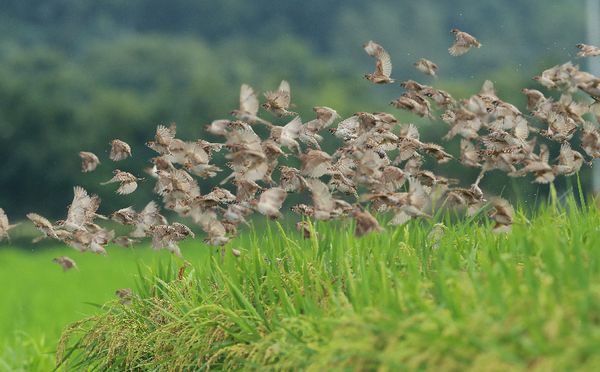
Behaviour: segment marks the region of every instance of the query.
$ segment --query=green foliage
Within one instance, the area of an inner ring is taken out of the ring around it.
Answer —
[[[15,332],[13,336],[10,340],[10,344],[0,344],[0,370],[8,372],[43,372],[53,370],[54,366],[54,351],[46,345],[46,340],[44,336],[37,339],[23,332]]]
[[[242,369],[283,370],[407,370],[411,371],[590,370],[600,363],[596,351],[600,344],[600,264],[600,256],[594,244],[600,236],[600,217],[593,203],[581,210],[570,195],[563,201],[554,194],[536,215],[528,217],[522,209],[517,212],[519,223],[510,234],[492,234],[486,221],[467,221],[442,227],[445,232],[437,247],[428,227],[418,223],[355,239],[351,226],[340,231],[331,223],[318,223],[311,226],[327,236],[322,242],[315,237],[305,241],[281,227],[270,227],[244,241],[242,258],[216,253],[192,263],[169,262],[141,269],[137,295],[130,305],[113,304],[107,312],[67,326],[59,344],[58,359],[72,370],[85,366],[100,370],[225,370]],[[440,214],[437,218],[447,219],[451,216]]]

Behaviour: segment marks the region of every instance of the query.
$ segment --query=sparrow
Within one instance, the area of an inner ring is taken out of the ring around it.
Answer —
[[[65,272],[73,268],[77,269],[79,272],[79,269],[74,261],[70,258],[66,256],[60,256],[62,257],[54,258],[52,262],[56,262],[63,266],[63,272]]]
[[[403,186],[406,180],[405,176],[405,172],[401,169],[395,166],[391,165],[381,166],[379,170],[381,171],[381,175],[379,179],[379,184],[375,186],[375,190],[382,192],[394,192],[399,189]]]
[[[114,175],[113,178],[106,182],[100,183],[101,185],[105,185],[111,183],[120,182],[120,186],[116,191],[117,194],[124,195],[129,194],[137,189],[137,182],[146,181],[146,179],[142,178],[135,177],[133,174],[116,169],[113,172]]]
[[[572,150],[571,146],[568,142],[564,142],[561,146],[560,153],[558,160],[559,161],[558,165],[553,164],[552,166],[554,173],[567,176],[571,176],[577,173],[580,169],[583,164],[583,158],[579,152],[577,157],[576,151]]]
[[[205,243],[214,246],[222,246],[228,243],[234,236],[225,236],[227,232],[225,226],[219,221],[211,215],[204,215],[200,220],[200,224],[203,228],[210,236],[202,240]]]
[[[30,220],[34,222],[37,229],[44,233],[46,237],[50,237],[55,239],[60,240],[55,231],[52,224],[45,218],[35,213],[30,213],[26,215]]]
[[[532,182],[544,184],[550,183],[554,181],[555,177],[555,173],[552,167],[548,163],[550,154],[548,148],[548,146],[544,144],[540,144],[540,151],[539,160],[536,161],[527,159],[525,161],[526,165],[517,171],[508,175],[517,177],[525,175],[529,173],[534,173],[535,178]]]
[[[421,117],[427,116],[433,123],[436,119],[431,115],[431,108],[429,102],[422,97],[417,95],[410,97],[409,93],[405,92],[401,97],[389,103],[395,108],[405,110],[410,112]]]
[[[460,143],[461,155],[457,160],[467,167],[472,168],[477,168],[482,166],[478,163],[483,160],[479,153],[480,148],[481,144],[474,145],[471,141],[463,138]]]
[[[456,41],[455,39],[453,46],[448,50],[452,56],[458,56],[463,54],[469,50],[473,46],[480,49],[481,45],[475,38],[466,32],[462,32],[457,29],[452,29],[450,32],[456,36]]]
[[[553,81],[549,79],[542,76],[536,76],[531,79],[546,87],[550,90],[555,89],[560,90],[556,83]]]
[[[126,142],[116,139],[108,143],[112,146],[109,158],[114,161],[119,161],[123,160],[129,156],[131,156],[131,148]]]
[[[296,222],[295,226],[303,235],[304,240],[305,239],[311,239],[312,233],[311,235],[311,230],[310,223],[306,221],[301,221],[303,222]],[[325,240],[326,236],[325,234],[321,234],[313,229],[317,241],[320,240],[321,242]]]
[[[190,235],[194,238],[193,232],[186,226],[175,221],[171,226],[167,225],[155,225],[149,226],[153,233],[151,246],[157,251],[167,249],[181,258],[182,257],[180,249],[177,244],[178,243],[184,240]]]
[[[262,104],[261,106],[276,116],[281,117],[285,115],[297,115],[297,113],[286,110],[290,105],[290,85],[286,80],[282,80],[277,91],[269,91],[263,94],[267,99],[267,103]]]
[[[97,156],[94,153],[82,151],[78,153],[82,160],[82,172],[89,172],[95,170],[97,166],[100,162]]]
[[[427,193],[421,183],[417,178],[411,176],[408,178],[409,182],[409,190],[406,197],[401,197],[396,207],[393,208],[396,214],[389,224],[399,226],[403,224],[412,218],[414,219],[422,217],[431,220],[433,217],[424,213],[423,210],[427,202]]]
[[[385,84],[394,82],[395,80],[390,78],[391,73],[392,69],[392,65],[390,57],[388,53],[380,46],[371,41],[369,43],[364,45],[365,50],[373,57],[377,57],[376,71],[372,74],[368,74],[364,75],[364,78],[371,81],[371,85],[375,83],[380,84]]]
[[[550,111],[547,116],[546,121],[548,125],[548,129],[539,131],[540,135],[551,140],[555,142],[562,142],[567,141],[571,139],[578,128],[578,127],[574,120],[567,116],[561,113],[554,111]]]
[[[541,91],[534,89],[529,89],[523,88],[520,92],[525,94],[527,99],[527,110],[532,110],[537,108],[539,104],[547,100]]]
[[[578,55],[574,58],[576,59],[584,57],[592,56],[596,56],[600,55],[600,48],[593,46],[580,43],[575,46],[579,49],[581,49],[582,50],[576,54]]]
[[[298,204],[291,207],[290,210],[295,213],[301,216],[308,217],[312,217],[314,213],[314,208],[305,204]]]
[[[286,197],[288,193],[283,189],[278,187],[274,187],[267,190],[260,195],[260,200],[258,201],[254,200],[256,208],[256,210],[272,219],[284,217],[280,211],[282,204]]]
[[[7,216],[2,208],[0,208],[0,241],[5,237],[6,237],[10,244],[10,238],[8,234],[8,230],[20,225],[20,223],[10,225]]]
[[[124,289],[116,290],[115,295],[119,296],[120,300],[121,305],[127,305],[131,304],[133,298],[132,291],[129,287]]]
[[[224,119],[218,119],[220,120],[216,120],[212,121],[210,125],[204,125],[203,129],[214,135],[219,136],[224,136],[226,132],[228,126],[230,122],[230,120]]]
[[[296,116],[296,117],[282,127],[281,126],[269,125],[268,128],[271,131],[269,139],[275,142],[281,147],[286,147],[291,150],[295,148],[298,154],[301,150],[298,142],[294,139],[298,138],[303,130],[302,120],[300,116]]]
[[[581,135],[581,139],[582,143],[580,145],[587,155],[593,158],[600,158],[600,128],[591,123],[586,121],[583,126],[584,134]]]
[[[314,107],[312,111],[315,111],[317,115],[316,122],[312,121],[306,124],[308,130],[315,133],[331,125],[335,119],[339,119],[340,117],[336,110],[334,110],[328,107],[322,106],[324,107]]]
[[[92,201],[86,190],[79,186],[75,186],[74,189],[74,198],[68,209],[67,218],[66,220],[61,220],[57,221],[57,226],[63,227],[69,231],[77,231],[81,230],[86,231],[84,224],[88,222],[93,222],[88,213],[92,206]]]
[[[437,81],[437,76],[434,71],[439,71],[439,69],[436,64],[430,61],[423,58],[413,64],[418,70],[422,72],[426,75],[432,75]]]
[[[508,232],[512,231],[512,224],[514,224],[514,210],[507,200],[496,196],[495,196],[490,199],[491,206],[493,206],[494,210],[488,212],[487,216],[496,222],[494,226],[491,231],[495,233]]]
[[[227,210],[221,212],[226,219],[231,222],[237,225],[241,222],[250,227],[250,224],[246,221],[244,217],[253,213],[252,209],[241,205],[233,203],[234,204],[229,204]]]
[[[465,205],[467,209],[467,216],[472,216],[478,211],[481,206],[481,203],[487,201],[487,200],[483,198],[483,194],[479,188],[479,187],[473,184],[470,189],[458,188],[453,188],[448,190],[448,206],[453,207],[461,205]]]
[[[131,247],[131,248],[135,249],[135,247],[134,243],[140,242],[142,240],[136,239],[132,239],[123,235],[112,240],[112,244],[120,246],[127,248]]]
[[[423,95],[433,100],[437,109],[443,108],[448,109],[452,108],[456,103],[455,99],[448,93],[442,90],[430,89],[426,89]]]
[[[284,165],[277,167],[281,172],[280,182],[279,187],[283,188],[286,192],[290,193],[296,191],[301,192],[308,187],[307,181],[302,176],[299,170],[293,167],[283,166]]]
[[[243,84],[240,89],[239,110],[232,110],[229,114],[235,116],[237,120],[240,120],[252,125],[256,123],[261,123],[266,125],[270,125],[269,122],[258,117],[257,115],[259,107],[258,93],[253,90],[249,85]]]
[[[327,131],[336,137],[346,142],[356,139],[358,137],[358,133],[360,126],[360,122],[358,116],[354,115],[346,119],[339,122],[337,128],[329,128]]]
[[[300,173],[309,177],[317,178],[323,175],[327,172],[327,168],[331,165],[331,156],[325,152],[319,150],[315,150],[308,148],[306,150],[306,154],[300,154],[301,166]]]
[[[353,204],[352,217],[356,222],[355,237],[359,238],[376,230],[378,234],[379,233],[387,230],[380,225],[376,218],[371,215],[366,209],[359,204]]]
[[[329,220],[331,217],[331,213],[335,207],[335,203],[327,185],[321,181],[315,178],[307,179],[307,183],[310,190],[314,205],[312,218],[319,220]]]
[[[109,215],[109,218],[118,223],[124,225],[134,225],[137,221],[137,214],[131,205],[130,207],[123,208]]]
[[[247,201],[253,199],[256,192],[264,190],[255,182],[246,180],[241,178],[239,179],[235,179],[230,182],[237,187],[236,196],[236,201],[241,202]]]
[[[152,149],[162,155],[167,154],[171,154],[171,150],[170,148],[175,136],[176,132],[176,124],[172,122],[169,128],[162,125],[157,125],[157,130],[154,141],[146,142],[146,146],[150,147]]]

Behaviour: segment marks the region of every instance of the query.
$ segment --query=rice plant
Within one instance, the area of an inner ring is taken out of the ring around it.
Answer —
[[[518,208],[512,233],[491,234],[492,225],[481,213],[457,223],[447,223],[452,215],[439,212],[432,223],[417,220],[400,228],[356,238],[351,226],[342,228],[331,222],[310,222],[311,238],[303,240],[296,232],[272,223],[262,232],[255,230],[240,243],[241,257],[217,251],[193,263],[175,258],[150,265],[140,262],[138,281],[130,302],[117,300],[107,305],[105,313],[69,325],[60,340],[57,356],[58,365],[73,370],[192,371],[201,370],[281,370],[482,371],[507,371],[593,370],[600,366],[600,255],[595,243],[600,237],[600,221],[594,201],[579,207],[572,194],[559,198],[555,194],[532,215]],[[317,239],[317,232],[326,237]]]

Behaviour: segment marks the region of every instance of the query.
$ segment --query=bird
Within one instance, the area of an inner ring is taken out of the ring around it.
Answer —
[[[600,79],[569,61],[544,70],[533,79],[544,86],[540,90],[523,88],[529,114],[520,112],[516,105],[500,99],[492,81],[486,80],[480,91],[457,100],[447,92],[410,80],[400,83],[406,90],[391,105],[422,118],[426,116],[433,122],[438,115],[449,130],[442,140],[460,136],[460,155],[452,153],[459,150],[451,144],[442,146],[436,141],[421,142],[419,130],[434,130],[419,122],[402,124],[389,113],[360,111],[343,120],[334,108],[312,104],[316,117],[304,124],[301,117],[290,110],[290,84],[283,79],[276,90],[264,93],[267,102],[261,106],[277,117],[292,116],[288,122],[274,125],[258,117],[260,95],[246,83],[240,87],[239,109],[230,111],[236,121],[219,119],[204,127],[212,136],[223,137],[220,144],[202,140],[186,141],[176,138],[176,125],[158,125],[153,140],[146,144],[159,154],[149,160],[155,165],[149,170],[156,181],[154,192],[162,198],[162,206],[201,226],[208,235],[202,242],[215,246],[224,246],[236,237],[240,223],[250,226],[250,216],[257,212],[272,218],[283,217],[282,206],[290,193],[312,200],[289,208],[295,213],[312,220],[345,218],[344,227],[352,217],[356,220],[355,236],[384,231],[372,214],[394,212],[390,225],[401,225],[414,218],[433,219],[423,211],[435,194],[446,195],[447,206],[466,207],[467,216],[473,216],[486,200],[480,187],[484,175],[496,168],[512,178],[533,174],[535,183],[549,183],[561,176],[571,176],[600,156],[600,128],[585,119],[588,112],[600,119]],[[105,217],[97,213],[101,199],[76,185],[66,218],[53,224],[39,214],[31,213],[27,215],[44,235],[33,240],[55,238],[82,252],[88,251],[105,255],[108,242],[129,248],[148,236],[152,239],[152,247],[157,250],[166,249],[181,256],[178,243],[195,233],[185,225],[167,222],[156,201],[152,201],[138,214],[132,206],[120,209]],[[364,76],[373,83],[392,83],[390,55],[379,45],[371,41],[363,46],[368,55],[378,58],[375,73]],[[492,197],[493,210],[487,215],[495,222],[492,232],[510,231],[514,223],[512,207],[498,197]],[[444,177],[444,165],[454,160],[468,168],[479,169],[479,175],[469,189],[449,186],[467,181]],[[117,194],[130,194],[143,179],[116,169],[112,180],[102,183],[120,182]],[[481,45],[471,35],[453,29],[457,39],[449,50],[454,57]],[[204,194],[200,193],[222,169],[213,164],[213,156],[219,161],[225,157],[230,172],[217,187]],[[133,228],[129,235],[114,238],[114,231],[94,223],[96,218],[108,219]],[[111,141],[111,160],[119,161],[131,156],[131,148],[121,140]],[[99,163],[97,156],[81,150],[82,172],[91,172]],[[436,76],[436,64],[423,58],[412,64],[425,74]],[[12,226],[0,208],[0,238],[9,238],[7,232]],[[580,44],[577,58],[595,55],[595,47]],[[591,105],[573,95],[578,89],[595,100]],[[307,239],[312,233],[309,223],[296,224]],[[544,143],[546,139],[560,144],[560,152],[555,159],[550,156],[559,146],[550,147]],[[560,98],[545,96],[544,88],[560,90]],[[580,137],[582,151],[576,151],[574,139]],[[320,132],[324,130],[332,134],[325,142]],[[549,126],[542,129],[533,119]],[[359,202],[352,205],[347,200],[355,198]],[[232,249],[231,253],[238,257],[240,252]],[[370,203],[369,209],[359,204]]]
[[[546,99],[543,93],[538,90],[534,89],[529,89],[523,88],[520,92],[525,94],[527,99],[527,107],[525,107],[529,110],[532,110],[538,107],[539,104],[544,102],[547,100]]]
[[[114,212],[109,215],[109,218],[118,223],[124,225],[132,225],[136,224],[137,214],[132,206],[123,208]]]
[[[550,90],[555,89],[559,90],[558,86],[555,82],[548,78],[541,76],[535,76],[531,79],[533,80],[544,86]]]
[[[82,172],[89,172],[95,170],[97,166],[100,162],[97,156],[91,152],[80,151],[79,154],[82,160]]]
[[[413,64],[418,70],[422,72],[426,75],[432,75],[437,81],[437,76],[435,72],[435,71],[439,71],[439,70],[438,66],[434,63],[426,59],[422,58],[417,62]]]
[[[221,136],[225,135],[225,133],[230,122],[230,120],[224,119],[220,119],[216,120],[213,120],[210,125],[206,125],[202,128],[212,134],[217,136]]]
[[[371,41],[369,43],[364,45],[365,50],[373,57],[377,57],[376,71],[372,74],[368,74],[364,75],[364,78],[371,81],[371,85],[375,83],[380,84],[385,84],[395,82],[395,80],[390,78],[392,70],[392,66],[391,59],[389,55],[381,46]]]
[[[171,146],[173,142],[176,132],[176,124],[172,122],[169,128],[162,125],[157,125],[157,130],[154,141],[150,141],[146,142],[146,145],[157,152],[162,155],[167,154],[171,154]]]
[[[44,233],[46,237],[50,237],[59,240],[59,238],[54,230],[53,225],[45,218],[38,214],[34,213],[30,213],[26,215],[30,220],[34,222],[37,229]]]
[[[266,125],[270,125],[269,122],[257,116],[259,107],[258,93],[253,90],[248,84],[242,84],[240,91],[239,106],[239,110],[232,110],[229,114],[235,116],[237,120],[240,120],[252,125],[256,123],[261,123]]]
[[[287,196],[287,193],[284,189],[277,187],[271,188],[265,191],[260,195],[260,201],[253,200],[256,210],[262,214],[267,216],[272,219],[284,217],[280,211],[283,202]]]
[[[389,224],[399,226],[411,219],[424,218],[431,220],[433,217],[423,212],[423,210],[428,200],[427,193],[421,183],[417,178],[412,176],[408,177],[409,183],[409,192],[398,199],[397,207],[393,208],[396,214]]]
[[[357,203],[353,205],[352,214],[352,218],[356,221],[355,236],[356,238],[360,238],[367,234],[371,233],[373,231],[380,233],[387,230],[385,228],[381,227],[377,219],[374,217],[363,207]]]
[[[190,229],[185,225],[178,223],[174,223],[171,225],[151,225],[150,228],[152,232],[152,239],[151,246],[154,250],[159,251],[165,249],[167,249],[181,258],[182,256],[178,243],[186,239],[190,235],[194,236]]]
[[[109,158],[114,161],[120,161],[125,159],[129,156],[131,156],[131,147],[125,142],[118,139],[109,142],[111,146],[111,150]]]
[[[266,127],[271,130],[269,139],[273,141],[281,147],[286,147],[291,150],[294,149],[299,153],[301,152],[300,146],[296,140],[300,135],[303,129],[301,116],[297,116],[289,122],[284,126],[280,126],[270,125]]]
[[[92,208],[92,200],[89,196],[86,190],[79,186],[75,186],[74,189],[74,198],[68,209],[67,218],[66,220],[61,220],[57,221],[57,226],[63,227],[69,231],[88,231],[83,225],[88,222],[93,222],[93,219],[89,217],[89,212]]]
[[[126,289],[121,289],[116,291],[114,295],[119,296],[120,302],[123,305],[127,305],[131,304],[133,298],[134,298],[132,290],[129,288],[124,288]]]
[[[260,105],[275,116],[281,117],[285,115],[297,115],[297,113],[286,110],[290,105],[290,85],[286,80],[282,80],[277,91],[268,91],[263,94],[267,99],[267,103]]]
[[[131,247],[131,248],[135,249],[135,247],[134,243],[138,243],[142,240],[136,239],[132,239],[123,235],[112,240],[112,244],[120,246],[127,248]]]
[[[283,188],[287,192],[292,192],[296,191],[301,192],[308,187],[307,181],[301,175],[299,170],[295,168],[281,165],[277,168],[281,171],[279,187]]]
[[[79,269],[74,261],[70,258],[66,256],[60,256],[62,257],[54,258],[52,262],[56,262],[63,266],[63,272],[67,272],[69,270],[73,268],[77,269],[79,272]]]
[[[593,46],[580,43],[575,46],[579,49],[581,49],[582,50],[576,54],[578,55],[574,58],[576,59],[584,57],[592,56],[596,56],[600,55],[600,48]]]
[[[305,154],[300,154],[301,166],[300,173],[303,175],[314,178],[320,177],[326,173],[328,168],[331,164],[332,159],[330,155],[323,151],[315,150],[308,148]]]
[[[309,222],[307,221],[296,222],[295,227],[302,233],[303,239],[311,239],[312,235],[311,230],[311,226]],[[315,236],[317,241],[321,241],[322,243],[325,239],[327,235],[317,232],[314,228],[314,224],[312,230],[315,234],[313,235]]]
[[[14,224],[9,224],[8,218],[3,209],[1,207],[0,210],[0,242],[5,236],[10,244],[10,238],[8,234],[8,230],[20,225],[20,223]]]
[[[495,223],[491,231],[495,233],[509,232],[512,231],[512,225],[515,223],[513,219],[514,215],[514,210],[507,200],[500,197],[495,196],[490,199],[490,204],[493,206],[494,210],[487,212],[487,216],[492,219]]]
[[[338,123],[337,128],[329,128],[328,130],[331,134],[337,138],[341,139],[346,142],[352,141],[358,137],[359,127],[360,129],[360,124],[358,116],[355,115],[343,120]]]
[[[203,216],[200,220],[200,224],[203,228],[210,236],[202,240],[205,243],[214,246],[222,246],[230,242],[233,238],[233,236],[225,236],[227,232],[225,227],[222,222],[218,221],[214,216],[208,214]]]
[[[333,211],[335,207],[335,203],[332,196],[330,191],[326,184],[318,179],[310,178],[306,181],[308,186],[311,191],[311,195],[313,199],[314,208],[313,209],[313,218],[319,220],[329,220]]]
[[[119,188],[116,191],[117,194],[124,195],[129,194],[133,192],[137,189],[137,182],[146,181],[146,179],[142,178],[135,177],[133,174],[117,169],[113,171],[114,176],[109,181],[100,183],[101,185],[105,185],[110,183],[119,182],[120,184]]]
[[[581,135],[581,146],[585,153],[593,159],[600,158],[600,128],[596,126],[590,122],[586,121],[583,125],[584,134]]]
[[[452,29],[450,32],[456,36],[456,40],[454,42],[453,46],[449,48],[449,51],[452,56],[458,56],[463,54],[469,50],[473,46],[477,48],[481,48],[481,43],[477,42],[475,38],[469,34],[465,32],[460,31],[457,29]]]
[[[483,194],[477,185],[472,184],[470,189],[460,188],[453,188],[448,190],[448,207],[455,207],[460,205],[464,205],[467,210],[467,216],[473,216],[480,208],[482,203],[488,201],[483,198]]]

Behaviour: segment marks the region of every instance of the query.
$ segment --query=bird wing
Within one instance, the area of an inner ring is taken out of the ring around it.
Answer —
[[[459,39],[457,39],[454,43],[452,47],[449,48],[449,51],[452,56],[458,56],[463,54],[469,50],[471,45],[469,44],[460,44],[458,43]]]
[[[390,57],[388,53],[382,48],[377,53],[378,60],[376,70],[374,75],[382,75],[388,78],[390,77],[392,69],[392,65]]]
[[[133,181],[123,181],[119,187],[116,191],[117,194],[124,195],[129,194],[133,192],[137,189],[137,182]]]
[[[240,111],[245,112],[251,115],[256,115],[258,111],[259,107],[259,101],[257,97],[258,95],[248,84],[242,84],[240,91],[240,98],[239,103]]]

